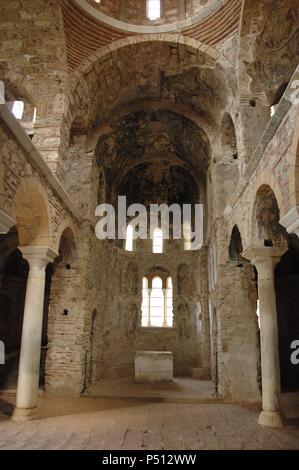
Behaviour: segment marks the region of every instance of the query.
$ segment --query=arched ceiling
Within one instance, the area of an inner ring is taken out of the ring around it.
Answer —
[[[210,0],[200,14],[189,20],[176,23],[172,25],[132,27],[132,25],[114,20],[109,22],[109,16],[99,15],[99,11],[84,0],[60,0],[62,8],[66,39],[68,64],[70,69],[75,69],[94,52],[104,46],[112,43],[117,40],[143,33],[179,33],[186,37],[193,38],[208,45],[216,45],[237,31],[239,25],[241,10],[241,4],[240,0]]]
[[[151,204],[178,204],[182,206],[184,204],[196,204],[199,200],[199,188],[197,183],[189,171],[178,165],[170,165],[168,161],[160,160],[157,162],[147,162],[138,165],[129,171],[122,180],[117,191],[119,195],[126,196],[128,206],[137,202],[149,208]]]
[[[153,63],[147,72],[147,76],[141,79],[141,85],[132,83],[131,86],[127,86],[120,89],[115,100],[110,109],[105,113],[102,108],[94,119],[94,127],[106,117],[122,115],[125,108],[133,103],[137,103],[141,100],[149,102],[156,100],[162,102],[167,102],[171,101],[178,105],[184,106],[188,109],[193,110],[198,118],[206,122],[207,125],[213,126],[217,125],[219,118],[219,109],[224,109],[226,102],[225,85],[221,71],[218,74],[214,69],[206,68],[191,67],[176,73],[170,73],[161,67]]]
[[[200,174],[204,174],[209,165],[210,157],[210,144],[207,135],[193,122],[181,115],[173,112],[162,110],[154,111],[150,109],[129,114],[111,123],[111,130],[100,137],[96,150],[97,162],[105,171],[107,183],[114,181],[129,168],[134,166],[143,160],[149,161],[168,155],[170,160],[174,162],[178,161],[192,168]]]
[[[107,187],[115,186],[118,193],[126,174],[134,168],[139,166],[142,170],[138,170],[138,178],[144,171],[144,175],[148,175],[147,181],[152,180],[156,187],[160,187],[159,177],[170,180],[177,176],[178,187],[184,187],[180,182],[179,175],[187,171],[198,180],[203,179],[210,162],[211,151],[209,140],[205,132],[192,121],[181,115],[173,112],[162,110],[155,111],[151,110],[144,110],[129,114],[111,122],[110,130],[100,137],[96,150],[97,163],[103,168],[106,177]],[[171,196],[171,190],[167,188],[168,200],[163,202],[171,201],[175,196]],[[171,170],[172,167],[181,167],[181,173],[176,170]],[[152,170],[156,169],[156,180]],[[179,198],[181,201],[183,196],[181,191]],[[190,191],[193,185],[190,178]],[[162,197],[158,190],[157,198]],[[161,175],[165,172],[165,178]],[[188,185],[184,185],[185,191]]]
[[[115,42],[113,49],[106,47],[91,57],[72,75],[71,90],[67,120],[72,123],[79,122],[81,127],[97,129],[103,125],[110,125],[111,120],[129,113],[129,109],[143,102],[145,109],[147,104],[156,103],[156,109],[159,109],[159,103],[167,103],[167,107],[180,110],[184,109],[184,114],[192,114],[196,121],[205,122],[204,129],[213,128],[217,131],[220,127],[221,112],[228,104],[228,99],[235,95],[236,81],[233,64],[224,59],[220,53],[193,40],[176,35],[167,34],[158,36],[144,35]]]

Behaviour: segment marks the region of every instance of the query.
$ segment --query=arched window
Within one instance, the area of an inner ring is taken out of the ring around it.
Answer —
[[[160,18],[161,16],[161,0],[147,0],[147,18],[152,21],[153,21]]]
[[[148,280],[145,276],[143,279],[142,292],[142,326],[145,327],[149,326],[150,321],[149,310],[149,297]]]
[[[128,251],[133,251],[133,228],[131,224],[130,223],[127,227],[126,234],[126,239],[125,250]]]
[[[155,327],[159,327],[163,326],[164,312],[164,302],[163,283],[161,277],[155,277],[152,281],[152,287],[150,295],[150,322],[151,326]]]
[[[156,254],[163,253],[163,233],[162,229],[158,228],[156,228],[153,233],[153,253],[158,253]]]
[[[168,277],[167,281],[166,298],[166,324],[163,326],[172,327],[173,325],[173,287],[172,278]]]
[[[142,327],[173,327],[173,286],[171,277],[165,278],[164,282],[160,276],[155,276],[150,281],[145,277],[143,278],[142,301]]]

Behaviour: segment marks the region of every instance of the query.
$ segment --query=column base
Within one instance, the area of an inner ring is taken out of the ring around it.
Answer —
[[[258,420],[258,424],[262,426],[275,427],[282,427],[284,426],[284,422],[282,414],[278,411],[267,411],[263,410],[260,414]]]
[[[37,408],[30,408],[28,409],[15,407],[12,415],[11,418],[14,421],[22,422],[31,421],[35,419],[39,418],[39,416]]]

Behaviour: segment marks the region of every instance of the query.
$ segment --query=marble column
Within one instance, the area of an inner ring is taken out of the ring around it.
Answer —
[[[17,391],[16,406],[13,413],[12,419],[18,421],[25,421],[37,417],[37,406],[39,386],[39,376],[43,314],[45,286],[45,271],[48,264],[56,258],[58,254],[48,247],[34,246],[18,247],[29,264],[23,322],[21,347]]]
[[[278,427],[283,425],[283,421],[279,406],[280,386],[280,371],[278,341],[278,332],[275,287],[275,268],[277,264],[286,250],[285,248],[265,247],[253,247],[243,251],[242,257],[249,259],[256,268],[258,273],[258,292],[260,316],[261,359],[262,377],[262,406],[263,410],[259,416],[259,424],[266,426]]]

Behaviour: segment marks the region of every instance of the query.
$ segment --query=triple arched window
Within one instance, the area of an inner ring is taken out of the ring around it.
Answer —
[[[173,287],[172,280],[170,276],[149,275],[149,276],[143,278],[142,301],[142,327],[173,327]]]

